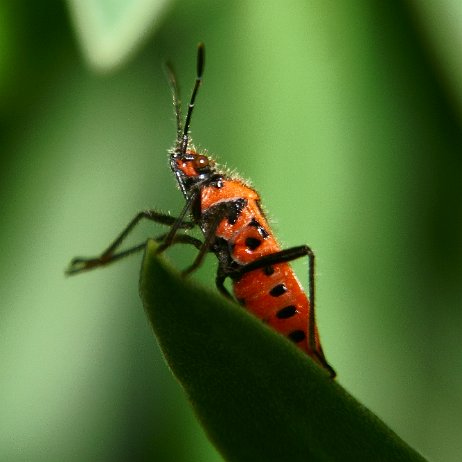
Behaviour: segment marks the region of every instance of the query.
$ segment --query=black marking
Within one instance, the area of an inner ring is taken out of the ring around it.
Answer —
[[[247,203],[247,200],[243,198],[240,198],[233,201],[231,203],[232,206],[230,212],[228,215],[228,223],[232,225],[235,224],[242,210],[246,207]]]
[[[290,318],[296,314],[297,310],[296,306],[293,305],[289,305],[281,309],[276,313],[276,317],[280,319],[286,319]]]
[[[245,306],[245,299],[243,298],[237,298],[237,301],[240,305]]]
[[[305,339],[306,337],[304,331],[300,330],[296,330],[288,334],[288,338],[294,342],[295,343],[299,343]]]
[[[262,238],[266,239],[269,235],[269,234],[258,221],[254,218],[251,218],[253,219],[249,222],[248,226],[255,227],[261,236]]]
[[[262,241],[259,239],[251,237],[247,237],[245,241],[245,245],[252,251],[256,249],[261,245]]]
[[[264,274],[268,276],[272,275],[274,272],[275,271],[273,266],[269,265],[270,266],[265,266],[263,269]]]
[[[273,287],[270,291],[270,295],[274,297],[278,297],[282,295],[288,290],[286,286],[282,283]]]
[[[211,186],[215,187],[219,189],[223,187],[224,186],[222,174],[214,174],[210,177],[209,182],[210,186]]]

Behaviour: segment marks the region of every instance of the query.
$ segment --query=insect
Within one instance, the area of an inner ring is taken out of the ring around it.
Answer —
[[[259,318],[292,341],[327,371],[333,379],[336,375],[323,353],[315,320],[315,281],[314,275],[315,257],[310,247],[304,245],[281,250],[270,228],[260,205],[260,198],[257,192],[240,179],[220,169],[210,157],[196,150],[190,138],[190,127],[197,94],[202,81],[205,57],[204,44],[198,45],[196,79],[183,125],[179,88],[172,67],[167,65],[168,78],[171,87],[176,118],[177,134],[175,146],[170,150],[170,165],[186,201],[184,207],[177,218],[151,210],[139,212],[108,248],[95,258],[73,258],[66,274],[75,274],[108,264],[144,249],[146,242],[122,251],[117,251],[124,240],[140,220],[147,219],[168,226],[169,231],[155,239],[160,243],[158,251],[162,251],[177,243],[194,245],[198,250],[195,260],[182,274],[187,275],[197,269],[210,251],[219,259],[215,285],[224,296],[232,298],[224,283],[227,278],[231,278],[234,295],[238,302]],[[303,257],[308,257],[309,290],[307,296],[288,262]],[[183,232],[198,226],[204,235],[202,241]]]

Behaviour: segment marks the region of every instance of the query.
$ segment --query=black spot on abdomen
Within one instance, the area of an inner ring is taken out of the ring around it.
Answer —
[[[287,291],[287,287],[285,286],[286,285],[282,283],[275,286],[270,290],[269,294],[274,297],[278,297],[282,295]]]
[[[232,202],[230,211],[228,214],[228,223],[231,225],[235,224],[240,214],[247,204],[247,200],[243,198],[239,198]]]
[[[262,241],[259,239],[251,237],[247,237],[245,241],[245,245],[251,250],[255,250],[261,245]]]
[[[296,314],[297,312],[296,306],[292,305],[290,305],[281,309],[276,313],[276,317],[280,319],[286,319],[290,318]]]
[[[288,334],[288,338],[294,342],[295,343],[299,343],[305,339],[306,337],[304,331],[300,330],[296,330]]]

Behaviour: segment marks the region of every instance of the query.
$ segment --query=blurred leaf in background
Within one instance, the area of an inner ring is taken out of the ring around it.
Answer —
[[[0,460],[222,460],[205,437],[177,383],[164,365],[138,298],[139,259],[133,258],[108,269],[66,280],[62,271],[73,255],[92,255],[103,249],[139,209],[153,207],[176,213],[183,203],[169,172],[166,151],[176,137],[170,95],[161,67],[166,57],[175,63],[184,95],[188,95],[194,76],[195,46],[199,40],[207,44],[207,68],[193,123],[193,139],[222,162],[254,181],[284,246],[309,243],[318,253],[318,319],[326,353],[339,374],[339,382],[419,452],[434,461],[460,461],[462,360],[459,342],[462,324],[461,85],[460,59],[462,14],[458,2],[368,2],[360,0],[339,3],[294,1],[284,5],[276,2],[106,2],[78,3],[6,1],[0,5],[0,212],[2,217],[0,275]],[[213,287],[214,262],[212,258],[194,277]],[[148,223],[135,232],[134,244],[159,231]],[[176,266],[185,266],[195,253],[171,251]],[[95,37],[113,37],[109,45],[98,47]],[[90,26],[91,10],[99,20]],[[93,29],[93,42],[83,34]]]
[[[98,70],[112,70],[126,61],[128,57],[136,51],[149,33],[156,29],[163,16],[164,9],[170,2],[166,0],[67,0],[76,33],[84,55],[91,66]]]

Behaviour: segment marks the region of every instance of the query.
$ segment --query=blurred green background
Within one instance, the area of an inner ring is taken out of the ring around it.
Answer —
[[[220,461],[220,456],[208,442],[180,388],[165,365],[138,298],[139,256],[103,270],[68,279],[62,273],[72,256],[98,254],[139,210],[153,207],[176,214],[183,204],[169,169],[166,152],[176,137],[171,97],[161,66],[166,58],[174,61],[185,100],[194,81],[196,43],[204,40],[207,50],[205,77],[193,121],[194,141],[252,182],[260,192],[280,240],[286,246],[309,243],[318,254],[318,320],[327,357],[339,373],[339,382],[373,411],[412,446],[433,461],[459,461],[462,455],[462,309],[462,142],[462,5],[456,0],[417,2],[351,0],[344,2],[294,0],[288,3],[255,1],[104,1],[34,2],[3,0],[0,5],[0,205],[1,209],[0,246],[0,461],[156,460],[161,461]],[[213,288],[214,258],[194,276]],[[133,244],[161,231],[150,223],[134,232]],[[170,252],[178,267],[185,266],[195,253],[184,249]],[[303,277],[307,264],[299,263],[296,270]]]

